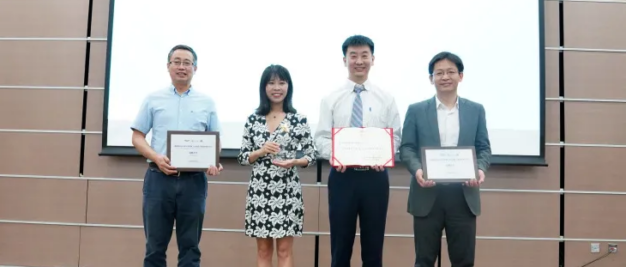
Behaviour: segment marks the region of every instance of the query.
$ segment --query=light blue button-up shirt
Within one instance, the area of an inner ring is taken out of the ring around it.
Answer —
[[[196,90],[192,87],[186,92],[182,94],[177,93],[175,87],[171,85],[165,89],[154,92],[149,95],[145,98],[133,123],[131,129],[137,130],[147,135],[152,130],[151,146],[157,154],[166,155],[167,143],[167,131],[172,130],[197,131],[215,131],[219,132],[221,128],[218,118],[215,103],[212,98]]]

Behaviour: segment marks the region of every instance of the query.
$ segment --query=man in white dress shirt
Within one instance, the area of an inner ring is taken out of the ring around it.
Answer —
[[[379,166],[349,168],[343,167],[331,168],[328,183],[328,196],[332,267],[350,266],[356,230],[357,216],[359,219],[362,263],[366,267],[382,267],[383,246],[389,197],[389,177],[386,169]],[[370,38],[356,34],[346,39],[342,46],[344,63],[348,70],[348,78],[342,86],[324,98],[321,103],[319,121],[315,135],[315,142],[318,149],[319,157],[329,160],[331,153],[331,131],[333,127],[369,127],[394,128],[394,151],[397,151],[400,143],[401,123],[394,97],[381,89],[368,80],[369,69],[374,63],[374,43]]]

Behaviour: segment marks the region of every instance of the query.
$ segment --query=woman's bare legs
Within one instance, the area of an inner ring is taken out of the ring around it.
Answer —
[[[257,238],[257,267],[271,267],[272,265],[272,259],[273,249],[274,243],[272,238]]]
[[[278,267],[293,267],[293,256],[292,252],[293,244],[293,237],[289,236],[291,237],[286,237],[278,239],[277,242]]]

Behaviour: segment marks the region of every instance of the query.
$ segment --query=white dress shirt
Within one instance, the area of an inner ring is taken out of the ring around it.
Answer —
[[[459,137],[459,121],[458,96],[454,107],[450,108],[446,107],[439,99],[440,98],[435,97],[437,106],[437,114],[438,126],[440,137],[441,147],[453,147],[457,146]]]
[[[329,160],[331,155],[331,132],[333,127],[350,127],[353,104],[356,96],[354,89],[356,83],[348,79],[342,86],[325,97],[321,100],[319,121],[315,135],[315,143],[319,153],[318,157]],[[363,106],[363,127],[393,128],[394,138],[394,151],[398,151],[401,141],[401,122],[397,106],[394,97],[390,94],[382,90],[368,80],[363,84],[365,90],[360,93]]]

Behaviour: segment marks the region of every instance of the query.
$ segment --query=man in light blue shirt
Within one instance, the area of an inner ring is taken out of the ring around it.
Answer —
[[[200,254],[199,245],[203,223],[207,194],[207,175],[218,175],[222,168],[221,166],[207,166],[207,172],[180,172],[170,165],[170,160],[166,157],[167,131],[173,130],[194,131],[220,131],[220,125],[217,115],[215,104],[212,98],[198,91],[191,86],[191,81],[197,69],[197,55],[191,47],[179,44],[169,51],[167,67],[173,83],[168,87],[152,93],[145,98],[135,120],[132,125],[132,143],[141,154],[148,159],[149,165],[144,178],[143,193],[143,217],[146,240],[146,251],[143,267],[166,267],[166,252],[175,222],[179,256],[179,267],[200,267]],[[146,142],[146,135],[152,130],[151,146]]]

